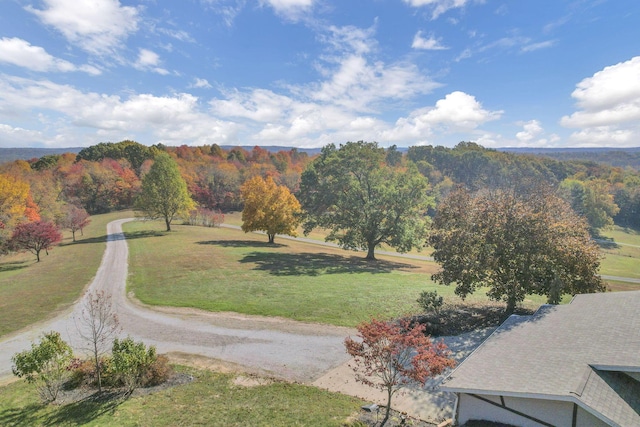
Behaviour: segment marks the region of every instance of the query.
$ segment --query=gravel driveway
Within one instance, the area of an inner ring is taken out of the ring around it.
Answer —
[[[122,224],[133,219],[112,221],[107,227],[107,245],[100,267],[88,290],[102,290],[111,296],[113,305],[122,327],[122,336],[130,335],[134,338],[156,346],[159,352],[174,354],[184,361],[184,354],[210,358],[239,367],[246,371],[290,381],[312,384],[326,389],[356,396],[383,404],[384,396],[356,382],[347,364],[349,359],[343,344],[345,336],[355,336],[356,329],[298,322],[287,319],[250,316],[233,313],[213,313],[192,309],[157,307],[150,308],[127,298],[125,285],[128,272],[128,248],[122,229]],[[46,331],[55,330],[80,354],[83,346],[73,319],[79,317],[83,301],[82,297],[69,311],[53,319],[33,325],[0,341],[0,383],[11,379],[11,356],[26,349]],[[425,420],[437,421],[450,416],[453,402],[453,396],[434,390],[437,381],[432,381],[425,388],[394,398],[394,408]],[[459,360],[469,354],[491,331],[479,331],[457,337],[444,337],[446,341]]]
[[[160,353],[178,352],[199,355],[241,365],[250,371],[269,375],[286,380],[309,383],[331,369],[346,361],[348,357],[344,350],[343,341],[346,336],[353,333],[353,329],[301,323],[280,319],[261,318],[230,313],[217,314],[188,309],[149,309],[128,299],[125,294],[127,273],[128,247],[122,232],[122,223],[130,220],[118,220],[107,224],[107,244],[101,265],[88,290],[102,290],[111,295],[113,304],[120,321],[124,335],[155,345]],[[83,347],[73,319],[79,316],[82,305],[81,299],[71,311],[51,320],[35,325],[0,342],[0,380],[11,376],[11,355],[30,347],[31,342],[39,339],[42,332],[55,330],[78,351]]]

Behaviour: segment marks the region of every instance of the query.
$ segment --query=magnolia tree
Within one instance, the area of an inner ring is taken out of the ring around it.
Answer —
[[[358,339],[346,338],[345,345],[347,351],[354,359],[354,363],[351,367],[356,374],[356,380],[364,384],[387,392],[387,402],[385,416],[380,426],[384,426],[389,418],[392,396],[402,388],[411,385],[417,385],[424,386],[428,379],[433,377],[454,366],[455,362],[450,356],[449,350],[442,341],[435,343],[429,337],[424,334],[425,326],[418,324],[412,326],[409,321],[390,322],[373,319],[358,326]]]

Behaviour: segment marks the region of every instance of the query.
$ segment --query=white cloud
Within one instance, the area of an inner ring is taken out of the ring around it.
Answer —
[[[592,141],[610,142],[607,146],[616,143],[626,143],[633,135],[636,139],[640,137],[640,55],[627,61],[610,66],[579,82],[572,95],[579,110],[568,116],[562,117],[561,124],[566,127],[583,129],[571,135],[572,140],[581,143],[587,142],[590,137]]]
[[[638,140],[639,132],[628,129],[618,129],[614,127],[606,126],[599,126],[578,131],[573,133],[570,138],[575,145],[597,147],[610,146],[623,147],[621,146],[634,147],[638,145]]]
[[[318,69],[326,80],[296,91],[310,100],[338,105],[351,111],[372,112],[376,110],[381,102],[408,100],[418,95],[427,93],[440,86],[419,70],[415,64],[402,62],[387,64],[374,58],[377,43],[373,37],[375,33],[375,26],[367,29],[362,29],[349,26],[345,27],[328,27],[328,34],[322,39],[330,49],[330,53],[322,57],[324,62],[318,64]]]
[[[129,137],[133,134],[148,134],[154,140],[140,141],[144,143],[162,142],[175,145],[189,143],[198,145],[214,143],[223,144],[234,143],[239,127],[233,123],[221,120],[202,111],[197,98],[191,94],[181,93],[165,96],[157,96],[149,94],[133,94],[124,99],[118,96],[81,91],[68,85],[60,85],[47,80],[34,80],[0,75],[0,120],[3,115],[21,116],[33,115],[43,112],[48,116],[57,118],[49,127],[54,126],[67,136],[82,133],[85,128],[92,128],[92,138],[108,135],[121,138]],[[82,145],[93,142],[82,140]],[[71,146],[67,140],[66,145]]]
[[[311,10],[316,0],[260,0],[260,5],[268,5],[273,8],[276,13],[277,14],[288,19],[295,21],[299,20],[305,14]]]
[[[459,91],[455,91],[445,96],[445,98],[437,101],[434,107],[426,107],[414,111],[407,117],[398,119],[394,128],[386,134],[388,140],[409,140],[428,136],[438,132],[450,133],[461,132],[471,132],[486,122],[499,119],[503,111],[491,111],[484,109],[474,96]]]
[[[212,85],[205,79],[199,78],[195,78],[193,82],[189,86],[189,88],[202,88],[207,89],[212,88]]]
[[[152,51],[147,49],[140,48],[137,61],[134,64],[134,68],[143,71],[151,71],[162,75],[166,75],[170,73],[166,69],[159,67],[160,63],[161,63],[159,55]]]
[[[422,31],[418,31],[415,35],[412,44],[412,48],[416,49],[427,50],[445,50],[449,48],[441,44],[440,40],[439,40],[432,36],[428,38],[422,38]]]
[[[521,52],[524,53],[530,52],[543,49],[549,48],[555,45],[556,41],[554,40],[549,40],[547,41],[541,42],[528,44],[524,45],[521,49]]]
[[[413,7],[422,7],[427,6],[433,9],[432,15],[432,19],[435,19],[442,14],[451,9],[464,7],[467,4],[471,2],[471,0],[402,0],[406,3]]]
[[[14,127],[10,125],[0,123],[0,141],[10,141],[12,147],[29,147],[35,144],[42,144],[46,142],[42,132],[38,131],[25,129],[18,127]]]
[[[0,39],[0,62],[9,63],[21,67],[27,68],[33,71],[43,72],[50,71],[68,72],[77,71],[83,71],[93,75],[99,75],[101,72],[98,68],[88,65],[77,66],[68,61],[57,58],[47,53],[44,48],[32,45],[28,42],[19,38],[5,38]]]
[[[533,140],[538,136],[543,133],[543,128],[538,120],[533,120],[521,124],[523,127],[523,131],[517,133],[516,137],[519,141],[524,143],[529,142]]]
[[[118,0],[94,0],[90,2],[74,0],[43,0],[44,9],[37,9],[31,6],[25,8],[39,17],[42,22],[55,28],[71,43],[80,47],[91,54],[100,55],[107,55],[112,54],[119,49],[125,39],[138,28],[138,10],[134,7],[122,6]]]

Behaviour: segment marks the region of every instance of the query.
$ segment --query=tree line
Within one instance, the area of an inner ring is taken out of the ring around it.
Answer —
[[[404,153],[394,146],[384,149],[374,142],[352,142],[324,147],[318,155],[311,156],[294,148],[273,153],[256,146],[251,151],[240,147],[224,150],[217,145],[190,147],[145,146],[131,140],[117,143],[102,143],[81,150],[78,154],[49,155],[27,161],[19,160],[0,165],[0,242],[4,251],[12,249],[13,234],[23,223],[47,222],[75,232],[83,227],[71,218],[135,206],[150,217],[163,218],[168,231],[174,218],[194,217],[196,207],[211,212],[243,211],[243,231],[264,230],[272,243],[275,234],[294,234],[300,224],[306,234],[318,226],[327,231],[327,239],[347,249],[364,249],[371,260],[375,259],[375,249],[384,243],[403,253],[424,246],[427,235],[444,272],[433,277],[442,283],[457,283],[457,292],[463,297],[481,285],[492,285],[494,299],[503,299],[510,308],[527,293],[542,293],[554,302],[564,293],[602,289],[602,283],[592,278],[599,265],[590,237],[612,224],[638,228],[640,201],[640,174],[635,170],[579,161],[562,161],[541,157],[495,151],[467,141],[452,148],[427,146],[411,147]],[[480,266],[468,278],[453,274],[456,268],[469,274],[470,266]],[[577,244],[579,254],[569,255],[566,240]],[[464,256],[446,250],[451,246],[467,250]],[[544,262],[555,267],[543,271],[534,266]],[[516,264],[518,269],[504,274],[504,266]],[[527,258],[514,262],[515,253],[527,253]],[[556,212],[555,217],[545,217],[545,212]],[[488,253],[492,247],[505,253]],[[492,243],[472,246],[473,241]],[[551,235],[542,232],[555,227]],[[556,258],[544,258],[544,251]],[[457,265],[446,263],[449,256]]]

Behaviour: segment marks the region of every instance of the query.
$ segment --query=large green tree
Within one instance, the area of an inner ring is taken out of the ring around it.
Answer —
[[[564,199],[570,203],[575,212],[584,217],[587,221],[593,234],[596,234],[598,229],[609,227],[613,225],[613,217],[619,213],[619,208],[614,201],[614,197],[609,191],[610,184],[602,179],[593,179],[585,181],[581,181],[576,179],[566,179],[560,183],[560,193]]]
[[[345,249],[367,250],[367,259],[375,259],[375,248],[384,243],[404,253],[423,244],[428,223],[426,211],[434,202],[427,194],[428,182],[413,165],[403,168],[390,167],[385,162],[385,151],[374,143],[360,142],[347,142],[338,148],[332,144],[323,148],[320,156],[309,165],[302,175],[298,198],[305,212],[303,226],[306,234],[316,227],[328,229],[327,241],[335,241]]]
[[[492,299],[507,302],[507,313],[512,313],[518,303],[522,302],[527,294],[546,295],[550,303],[558,303],[564,294],[590,293],[604,290],[603,282],[598,274],[600,256],[598,247],[591,238],[587,222],[573,211],[567,202],[549,190],[539,188],[529,194],[516,194],[512,191],[485,191],[473,194],[462,188],[457,188],[438,207],[429,240],[434,249],[433,257],[441,266],[441,271],[433,276],[434,281],[447,285],[456,283],[455,293],[464,298],[479,288],[488,287],[487,295]]]
[[[171,223],[175,218],[186,214],[195,207],[195,203],[191,198],[188,192],[186,183],[181,175],[176,162],[166,153],[160,153],[155,156],[154,162],[149,171],[142,179],[141,193],[136,202],[136,207],[142,211],[147,217],[154,219],[163,218],[165,222],[167,231],[171,231]]]

